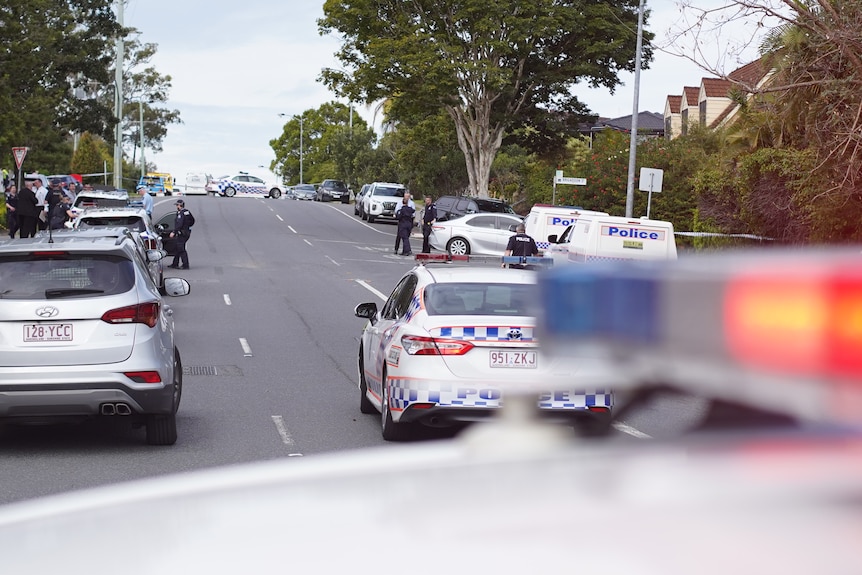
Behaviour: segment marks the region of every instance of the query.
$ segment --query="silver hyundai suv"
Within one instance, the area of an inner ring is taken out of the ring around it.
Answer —
[[[98,416],[126,416],[135,423],[145,424],[147,444],[172,446],[177,440],[176,415],[182,393],[182,363],[174,338],[173,310],[164,302],[164,296],[182,296],[190,293],[190,284],[182,278],[166,278],[161,290],[148,272],[146,259],[164,257],[162,250],[141,251],[134,237],[127,231],[110,238],[93,234],[69,233],[0,242],[0,422],[22,424],[74,420]]]

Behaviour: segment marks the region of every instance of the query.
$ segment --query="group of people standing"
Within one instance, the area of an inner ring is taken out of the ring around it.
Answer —
[[[409,239],[413,229],[416,207],[409,192],[405,192],[400,205],[396,208],[395,215],[398,227],[394,252],[399,253],[399,248],[403,243],[403,250],[400,254],[406,256],[413,255]],[[423,242],[422,253],[431,253],[429,238],[432,227],[437,218],[437,211],[431,196],[426,194],[424,199],[425,203],[422,220],[422,226]]]
[[[41,179],[26,179],[23,188],[19,191],[15,183],[11,182],[6,186],[5,197],[8,233],[10,238],[14,238],[17,232],[20,238],[34,237],[38,230],[57,229],[64,227],[66,222],[76,216],[70,207],[74,198],[74,192],[63,187],[60,179],[52,179],[47,189]]]

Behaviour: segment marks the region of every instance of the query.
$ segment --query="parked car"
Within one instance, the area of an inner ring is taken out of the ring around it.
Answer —
[[[404,196],[406,189],[402,184],[396,183],[376,182],[371,184],[363,199],[363,203],[361,212],[363,218],[372,223],[378,218],[387,218],[394,219],[395,215],[395,210],[398,204]]]
[[[317,187],[315,200],[320,201],[330,201],[339,200],[343,203],[349,203],[350,196],[350,192],[347,186],[342,180],[330,179],[326,179]]]
[[[515,212],[509,204],[502,200],[490,198],[476,198],[464,196],[453,196],[449,195],[440,197],[434,202],[437,209],[437,220],[441,221],[472,213],[488,212],[497,213],[515,214]]]
[[[215,178],[208,174],[206,175],[207,181],[205,187],[206,192],[214,196],[219,193],[219,182],[230,177],[229,175],[225,175]]]
[[[364,214],[362,210],[363,202],[365,195],[371,187],[371,184],[364,184],[355,198],[354,207],[354,215],[357,215],[365,219]]]
[[[0,243],[0,294],[0,392],[4,398],[0,405],[0,422],[25,424],[71,421],[103,416],[125,416],[146,426],[146,441],[154,445],[173,445],[177,439],[176,415],[182,392],[182,362],[174,337],[173,315],[163,296],[183,296],[190,292],[190,284],[182,278],[167,278],[161,290],[146,267],[146,261],[164,257],[163,252],[148,250],[142,259],[138,243],[129,231],[120,229],[117,235],[101,237],[100,232],[67,230],[54,234]]]
[[[445,251],[453,255],[503,255],[509,239],[515,233],[514,228],[523,221],[519,216],[508,214],[479,213],[462,216],[452,219],[436,222],[432,227],[429,242],[434,249]]]
[[[284,189],[282,185],[277,183],[269,183],[257,176],[251,175],[246,172],[240,172],[236,175],[221,179],[218,184],[219,191],[219,195],[224,197],[247,196],[261,196],[276,199],[280,198],[284,194]]]
[[[316,187],[312,184],[298,184],[294,186],[294,193],[295,199],[300,200],[315,200],[316,194]]]

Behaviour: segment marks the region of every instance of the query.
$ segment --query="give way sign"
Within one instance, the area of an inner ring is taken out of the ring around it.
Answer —
[[[27,153],[28,149],[27,147],[13,147],[12,150],[15,160],[17,169],[20,170],[22,164]]]

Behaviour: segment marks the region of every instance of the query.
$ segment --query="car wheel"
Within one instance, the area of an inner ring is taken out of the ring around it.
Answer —
[[[153,414],[146,416],[146,439],[148,444],[153,445],[173,445],[177,440],[176,414],[181,400],[182,390],[182,364],[179,352],[175,348],[174,356],[173,399],[173,412],[167,415],[159,414],[160,415]]]
[[[359,381],[360,399],[360,412],[364,414],[372,414],[377,413],[377,410],[373,403],[367,398],[367,383],[364,371],[363,349],[360,345],[358,360]]]
[[[270,190],[269,197],[273,199],[279,199],[282,195],[280,190],[278,188],[274,188]]]
[[[469,242],[465,239],[460,237],[456,237],[449,240],[447,244],[447,250],[450,255],[470,255],[470,247]]]
[[[348,204],[350,203],[349,199],[349,195],[347,196],[342,196],[341,201],[342,204]]]
[[[382,375],[382,397],[381,420],[381,430],[383,439],[387,441],[402,441],[408,438],[409,424],[399,423],[394,422],[390,411],[389,402],[390,399],[389,394],[388,385],[386,381],[386,372],[384,371]]]
[[[231,187],[227,187],[224,191],[224,196],[229,197],[234,197],[236,193],[236,192],[235,188]]]

